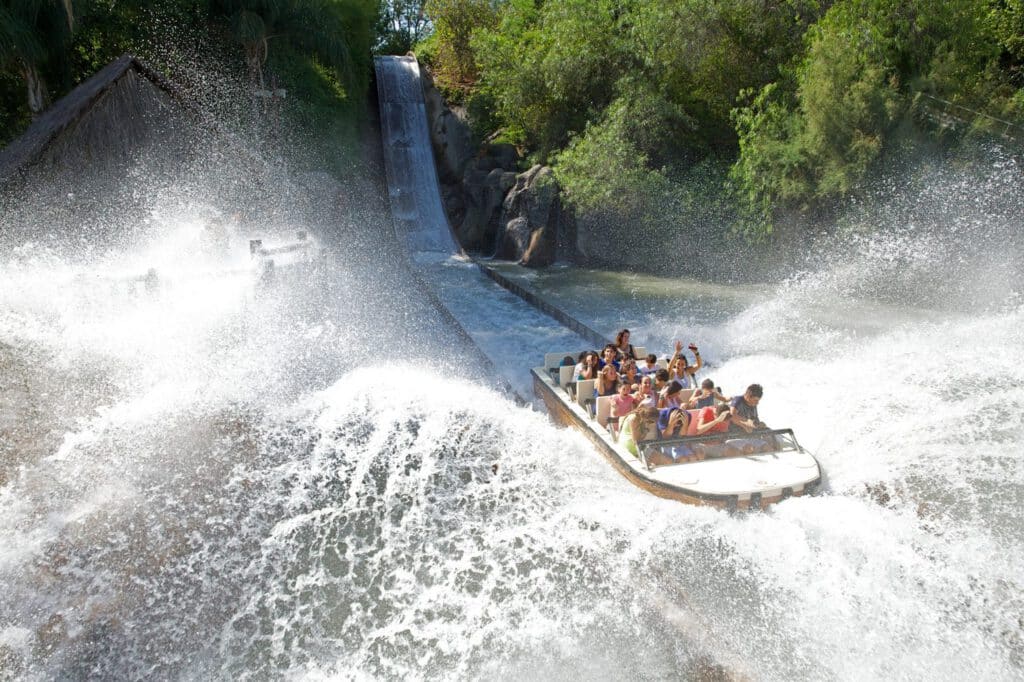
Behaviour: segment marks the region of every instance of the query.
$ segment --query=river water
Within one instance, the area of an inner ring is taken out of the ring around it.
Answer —
[[[4,357],[5,424],[0,501],[0,674],[18,678],[414,679],[419,678],[678,679],[723,672],[746,679],[1019,679],[1024,672],[1024,435],[1024,305],[1015,286],[1020,240],[998,253],[1008,271],[981,265],[922,227],[845,241],[781,284],[734,285],[557,267],[539,274],[504,268],[602,332],[629,325],[636,341],[663,352],[675,338],[699,343],[710,366],[700,372],[733,393],[754,380],[766,386],[761,415],[769,424],[791,426],[828,472],[828,494],[784,501],[765,514],[733,515],[652,498],[621,479],[579,434],[552,426],[542,413],[516,404],[403,273],[394,253],[374,248],[372,233],[355,251],[339,249],[268,288],[256,286],[241,236],[230,256],[210,256],[200,240],[202,222],[187,205],[154,208],[152,229],[129,245],[82,257],[27,243],[6,251],[0,271],[0,348]],[[499,342],[510,328],[524,368],[555,345],[573,343],[455,260],[441,264],[442,297],[505,372],[516,368]],[[147,293],[122,281],[153,266],[163,275],[158,293]],[[287,224],[275,238],[285,240],[304,224]],[[535,349],[521,340],[537,324]]]

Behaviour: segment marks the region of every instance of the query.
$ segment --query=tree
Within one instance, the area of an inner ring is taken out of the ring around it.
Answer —
[[[434,27],[435,55],[435,75],[440,85],[448,89],[467,89],[476,84],[478,73],[475,51],[471,43],[474,33],[494,25],[497,19],[496,9],[491,0],[426,0],[424,8]]]
[[[28,106],[33,120],[42,112],[48,101],[48,92],[41,70],[47,62],[61,60],[71,37],[74,26],[74,16],[71,0],[21,0],[0,6],[0,68],[15,70],[23,77],[26,85]]]
[[[413,47],[428,34],[431,28],[431,23],[424,9],[424,0],[380,0],[376,29],[377,41],[375,51],[382,54],[404,54],[411,51]]]
[[[764,87],[749,103],[733,112],[740,143],[740,157],[732,171],[733,180],[754,218],[754,231],[770,230],[772,214],[780,208],[805,211],[832,203],[861,190],[887,150],[893,147],[902,122],[907,121],[914,94],[923,91],[980,107],[993,100],[999,45],[992,27],[987,0],[948,0],[939,4],[926,0],[840,0],[805,34],[806,54],[778,81]]]
[[[339,3],[328,0],[213,0],[211,7],[213,14],[226,20],[234,38],[243,48],[249,81],[255,90],[265,90],[264,69],[271,41],[285,38],[298,47],[323,60],[326,64],[342,72],[351,71],[351,58],[345,38],[346,30],[340,11]]]

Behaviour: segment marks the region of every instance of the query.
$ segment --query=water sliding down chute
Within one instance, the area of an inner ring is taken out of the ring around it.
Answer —
[[[452,254],[461,252],[452,234],[440,196],[434,159],[431,147],[425,105],[417,60],[410,56],[376,57],[375,62],[388,193],[397,236],[405,239],[410,253],[429,252]]]

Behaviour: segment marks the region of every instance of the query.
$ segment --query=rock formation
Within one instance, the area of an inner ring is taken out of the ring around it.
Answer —
[[[450,221],[462,246],[468,250],[518,261],[527,266],[542,266],[551,263],[560,255],[571,258],[575,250],[571,217],[563,210],[559,189],[550,168],[536,165],[525,172],[516,174],[519,156],[514,145],[487,143],[474,150],[470,130],[463,110],[450,108],[424,68],[423,87],[432,145],[435,153],[442,199]]]

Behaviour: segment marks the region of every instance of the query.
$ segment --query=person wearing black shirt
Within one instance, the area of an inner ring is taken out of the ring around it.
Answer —
[[[765,424],[759,420],[757,407],[763,395],[763,387],[758,384],[751,384],[744,394],[733,398],[730,402],[730,409],[732,416],[730,423],[730,431],[740,431],[749,433],[757,429],[767,428]]]

